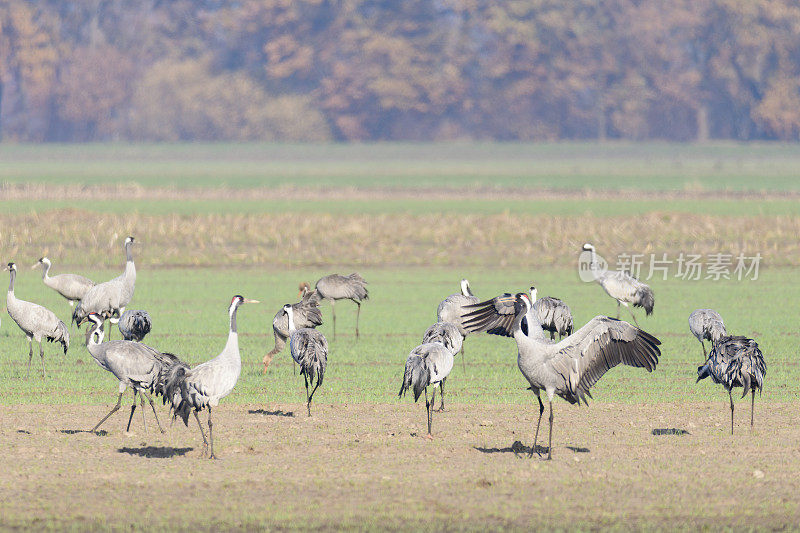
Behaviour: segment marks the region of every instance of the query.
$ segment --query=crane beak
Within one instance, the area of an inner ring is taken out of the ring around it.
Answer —
[[[38,262],[34,264],[29,268],[33,269],[37,268],[41,263],[42,262]]]
[[[243,303],[260,303],[260,301],[253,299],[249,299],[245,298],[243,301]]]

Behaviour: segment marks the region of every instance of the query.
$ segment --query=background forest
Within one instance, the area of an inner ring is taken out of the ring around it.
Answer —
[[[496,2],[469,0],[380,1],[376,0],[169,0],[0,0],[0,136],[9,141],[108,141],[259,140],[263,141],[458,140],[664,139],[668,140],[753,139],[797,140],[800,129],[800,4],[794,0],[511,0]]]

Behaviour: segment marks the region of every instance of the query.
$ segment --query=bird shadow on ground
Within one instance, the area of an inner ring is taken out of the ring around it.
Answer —
[[[658,436],[665,435],[690,435],[691,433],[686,430],[677,428],[658,428],[652,430],[652,435]]]
[[[248,414],[259,414],[269,416],[290,417],[294,417],[294,413],[292,411],[286,412],[282,410],[278,410],[272,411],[261,409],[257,409],[253,410],[248,410]]]
[[[520,441],[515,441],[510,447],[498,448],[493,448],[475,447],[476,450],[486,454],[503,453],[513,453],[516,455],[527,455],[531,453],[531,446],[526,446]],[[533,453],[541,454],[545,454],[548,452],[548,448],[537,444],[536,449]]]
[[[30,435],[31,433],[30,431],[22,429],[18,429],[20,430],[17,430],[17,433],[25,434]]]
[[[584,447],[580,447],[566,446],[566,448],[576,453],[589,453],[590,451],[589,449]]]
[[[63,429],[59,431],[64,434],[72,435],[76,434],[85,433],[95,434],[98,436],[107,436],[108,432],[105,430],[100,430],[94,432],[90,430],[85,430],[77,429],[79,430],[69,429]]]
[[[142,448],[123,447],[117,450],[120,453],[126,453],[130,455],[136,455],[141,457],[154,458],[168,458],[178,456],[183,456],[194,449],[190,447],[181,448],[167,447],[147,446]]]

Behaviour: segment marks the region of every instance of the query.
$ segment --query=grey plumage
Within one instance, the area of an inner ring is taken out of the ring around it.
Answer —
[[[660,341],[651,335],[623,321],[602,316],[597,316],[571,335],[554,344],[547,340],[535,314],[531,312],[536,291],[532,289],[532,298],[522,292],[515,295],[505,294],[473,306],[473,310],[465,315],[465,326],[472,331],[485,331],[500,335],[513,336],[518,347],[518,366],[539,401],[540,413],[531,454],[537,450],[538,431],[544,410],[539,391],[544,390],[547,394],[550,405],[548,459],[552,456],[553,397],[557,395],[571,403],[587,402],[587,397],[591,398],[590,388],[610,369],[620,364],[654,370],[658,362]]]
[[[300,286],[301,301],[291,305],[292,306],[296,328],[315,328],[323,323],[322,315],[319,306],[319,294],[314,290],[309,290],[309,285],[304,282]],[[268,367],[275,354],[279,353],[284,347],[289,337],[288,316],[282,307],[274,316],[272,324],[275,344],[273,349],[263,357],[264,368],[262,373],[266,373]]]
[[[409,389],[413,390],[415,403],[424,391],[425,395],[428,432],[427,437],[432,438],[432,408],[435,401],[435,386],[429,401],[427,393],[427,386],[443,383],[451,371],[454,363],[454,352],[449,349],[441,342],[428,342],[415,347],[410,353],[406,361],[399,397],[403,396]]]
[[[95,313],[104,319],[109,319],[113,322],[125,311],[125,307],[129,304],[134,294],[136,277],[136,270],[131,249],[136,240],[130,236],[125,239],[124,246],[126,257],[126,264],[124,273],[109,281],[95,285],[87,291],[73,312],[72,319],[79,326],[85,321],[90,313]]]
[[[713,344],[727,333],[723,320],[720,314],[713,310],[709,309],[697,309],[690,314],[688,321],[690,330],[701,344],[704,354],[704,360],[707,359],[707,352],[704,344],[704,340],[709,340]]]
[[[80,301],[88,290],[96,284],[93,281],[83,276],[69,273],[56,275],[51,277],[49,273],[51,266],[50,260],[46,257],[42,257],[31,268],[42,266],[42,279],[45,285],[51,288],[57,292],[69,302],[72,307],[76,301]]]
[[[462,316],[465,306],[475,304],[481,300],[472,293],[468,279],[462,279],[460,283],[461,289],[461,293],[452,294],[440,303],[437,309],[437,321],[442,322],[446,322],[454,324],[458,327],[462,337],[466,337],[469,332],[463,325],[462,320]]]
[[[422,344],[435,343],[440,343],[454,356],[461,350],[463,359],[463,337],[458,326],[449,322],[437,322],[429,327],[424,334],[422,340]],[[444,401],[445,393],[445,383],[446,377],[439,382],[441,400],[440,405],[437,411],[445,411]]]
[[[307,395],[307,406],[308,416],[312,416],[310,406],[315,392],[322,383],[327,366],[328,344],[324,334],[312,328],[297,328],[294,319],[293,305],[286,304],[283,309],[287,316],[289,333],[290,352],[293,359],[300,367],[300,373],[304,378]],[[309,394],[309,384],[313,387]]]
[[[51,311],[35,303],[17,299],[14,292],[14,287],[17,269],[15,263],[9,262],[6,269],[10,271],[10,282],[7,297],[7,310],[9,315],[25,334],[29,343],[29,353],[28,372],[29,374],[33,353],[32,343],[34,339],[39,344],[42,367],[42,375],[45,376],[44,351],[42,341],[59,342],[62,346],[65,356],[69,347],[70,338],[67,326]]]
[[[172,354],[161,355],[162,369],[159,382],[155,387],[157,394],[161,394],[165,403],[169,402],[174,418],[180,417],[187,426],[189,414],[193,412],[204,441],[204,454],[210,448],[209,458],[214,458],[212,423],[211,416],[212,407],[216,407],[221,399],[228,395],[236,385],[241,371],[241,358],[239,350],[236,317],[238,307],[244,303],[258,303],[258,301],[246,299],[239,294],[232,298],[229,308],[230,327],[227,342],[221,353],[212,359],[192,368]],[[197,413],[203,409],[207,409],[209,436],[207,440]]]
[[[126,310],[120,317],[118,325],[119,330],[124,340],[135,341],[139,342],[143,340],[146,335],[151,331],[152,320],[146,310]]]
[[[569,306],[561,300],[557,298],[548,296],[536,300],[533,305],[533,310],[536,314],[541,325],[544,330],[550,333],[550,339],[554,341],[556,332],[560,339],[573,333],[573,319]]]
[[[348,299],[352,301],[357,305],[356,334],[356,338],[359,338],[359,323],[361,302],[369,298],[368,291],[366,287],[367,283],[358,273],[353,273],[347,276],[336,274],[329,275],[319,279],[315,285],[315,289],[321,299],[326,299],[330,300],[331,304],[334,338],[336,338],[336,325],[334,305],[336,300],[344,299]]]
[[[619,320],[620,305],[624,305],[629,311],[638,328],[638,322],[629,306],[640,307],[644,308],[648,316],[652,314],[654,306],[654,295],[652,289],[647,285],[628,273],[620,271],[601,271],[600,269],[592,268],[592,274],[596,282],[604,289],[606,293],[618,302],[617,316]],[[584,245],[583,250],[591,252],[593,267],[597,264],[595,247],[588,243]]]
[[[751,428],[754,423],[754,398],[756,390],[761,393],[766,372],[766,364],[762,353],[756,341],[743,336],[729,336],[725,335],[714,341],[706,363],[698,368],[697,382],[707,377],[711,377],[713,383],[722,384],[729,395],[731,414],[731,434],[733,434],[734,414],[734,405],[732,395],[732,389],[736,387],[743,387],[742,399],[750,392],[752,396],[751,401]]]
[[[86,335],[86,347],[90,354],[99,366],[114,375],[119,382],[119,393],[116,405],[91,431],[95,432],[110,416],[120,408],[124,391],[130,386],[133,390],[133,401],[126,431],[130,429],[131,422],[136,408],[136,397],[139,393],[142,407],[142,419],[146,429],[146,423],[144,417],[144,397],[146,397],[153,411],[159,430],[163,433],[152,398],[148,392],[153,392],[158,383],[158,379],[162,370],[160,355],[158,351],[144,344],[127,340],[120,340],[103,342],[104,330],[102,317],[92,312],[87,318],[91,322]]]

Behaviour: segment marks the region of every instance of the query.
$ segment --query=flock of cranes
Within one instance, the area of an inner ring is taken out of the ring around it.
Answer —
[[[464,354],[463,342],[468,334],[481,332],[515,338],[518,368],[539,402],[539,415],[529,456],[540,453],[538,438],[545,407],[540,393],[547,395],[549,410],[548,460],[552,457],[553,400],[556,395],[572,404],[587,403],[591,387],[610,369],[621,364],[653,371],[660,360],[660,340],[640,328],[629,306],[643,307],[649,316],[654,308],[654,295],[650,287],[627,273],[607,272],[592,267],[593,278],[617,303],[617,319],[599,315],[575,331],[569,305],[555,297],[538,298],[537,289],[531,285],[529,292],[507,293],[482,301],[472,293],[468,280],[461,279],[461,292],[447,297],[437,308],[437,322],[430,326],[406,360],[399,396],[412,391],[415,403],[424,394],[429,438],[433,438],[432,423],[437,386],[441,393],[438,411],[444,411],[445,382],[452,371],[456,354]],[[126,310],[135,292],[136,270],[132,253],[133,237],[124,239],[126,263],[123,274],[102,284],[72,273],[49,277],[51,262],[44,256],[31,268],[42,267],[42,281],[74,305],[71,320],[79,326],[88,322],[84,346],[99,366],[114,375],[119,383],[117,404],[90,430],[94,432],[121,407],[124,392],[130,387],[134,397],[127,425],[129,430],[139,400],[145,430],[144,399],[149,401],[159,430],[163,433],[152,395],[160,396],[169,406],[173,419],[180,418],[187,426],[190,415],[196,419],[204,444],[203,453],[214,459],[212,409],[233,390],[239,378],[242,364],[238,343],[237,310],[242,304],[259,302],[235,294],[228,307],[229,331],[226,344],[218,355],[192,368],[177,355],[157,350],[141,342],[151,329],[151,319],[145,310]],[[369,297],[365,279],[355,273],[345,276],[335,274],[319,278],[313,290],[308,282],[300,283],[300,302],[284,305],[272,319],[275,347],[263,358],[264,372],[288,340],[291,356],[304,379],[308,417],[314,394],[323,383],[328,361],[329,342],[316,327],[322,324],[321,300],[330,299],[332,315],[335,301],[348,298],[357,305],[355,338],[359,337],[360,304]],[[761,392],[767,365],[755,340],[728,334],[720,315],[709,309],[698,309],[689,316],[690,330],[703,346],[704,362],[698,369],[697,381],[709,376],[729,393],[732,433],[734,408],[732,390],[739,386],[752,395],[751,422],[753,426],[755,391]],[[65,355],[70,343],[68,327],[54,313],[37,304],[17,299],[14,290],[17,268],[13,262],[6,267],[11,275],[6,310],[29,340],[28,373],[32,362],[34,339],[39,343],[43,376],[45,371],[42,341],[61,342]],[[105,338],[105,321],[117,324],[123,339],[113,341]],[[622,305],[630,310],[635,326],[618,318]],[[582,249],[591,253],[592,265],[596,264],[595,246],[586,243]],[[197,413],[206,409],[208,438]],[[712,341],[710,353],[705,350],[704,340]]]

